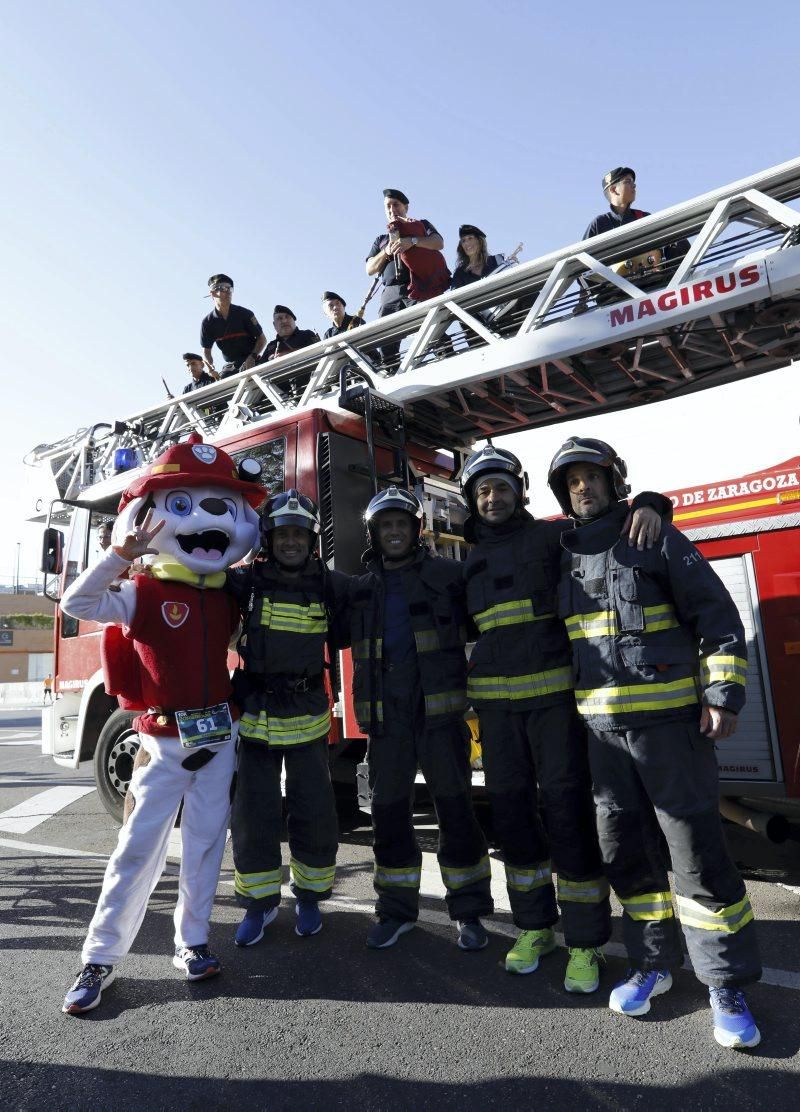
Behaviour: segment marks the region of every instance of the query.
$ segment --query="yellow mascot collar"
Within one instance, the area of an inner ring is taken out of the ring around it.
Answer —
[[[194,572],[178,562],[168,558],[158,558],[149,566],[149,570],[156,579],[184,583],[201,589],[210,588],[220,588],[224,586],[226,578],[225,571],[214,572],[206,575]]]

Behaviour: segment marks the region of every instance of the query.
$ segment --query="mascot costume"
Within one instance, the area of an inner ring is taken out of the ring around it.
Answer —
[[[238,606],[224,588],[226,568],[240,561],[258,542],[258,508],[266,492],[251,476],[260,470],[253,460],[237,468],[231,456],[194,435],[160,455],[123,493],[110,547],[98,564],[84,572],[64,594],[61,609],[77,618],[110,624],[104,632],[104,664],[107,691],[120,697],[121,706],[142,712],[135,720],[143,760],[137,760],[129,789],[134,805],[107,866],[101,893],[82,951],[84,967],[64,1001],[63,1011],[75,1015],[95,1008],[140,928],[151,893],[164,869],[170,835],[182,800],[182,850],[178,899],[174,915],[175,964],[192,981],[214,976],[221,966],[208,947],[209,921],[225,844],[238,724],[227,665],[227,648],[239,622]],[[120,579],[135,559],[149,564],[149,574]]]

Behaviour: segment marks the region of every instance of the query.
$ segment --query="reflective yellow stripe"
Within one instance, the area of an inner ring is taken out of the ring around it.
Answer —
[[[368,660],[370,656],[370,640],[367,638],[352,643],[352,655],[354,660]],[[375,659],[382,659],[382,639],[379,638],[375,640],[375,646],[374,653]]]
[[[747,668],[747,663],[746,659],[734,655],[712,654],[700,662],[700,673],[703,686],[707,686],[712,683],[737,683],[743,686],[746,684]]]
[[[521,599],[497,604],[474,615],[475,623],[481,633],[500,627],[539,621],[555,617],[555,613],[535,614],[531,599]]]
[[[423,630],[421,631],[414,631],[416,649],[418,653],[422,653],[431,651],[435,651],[439,649],[439,641],[437,632],[434,630]]]
[[[261,618],[261,625],[275,631],[284,631],[305,634],[316,634],[325,633],[327,629],[327,620],[324,607],[318,602],[299,604],[274,601],[268,597],[263,599]]]
[[[357,719],[361,722],[368,722],[371,717],[371,707],[369,701],[363,701],[354,703],[354,711]],[[383,722],[383,711],[382,702],[378,701],[375,708],[376,718],[378,722]]]
[[[260,711],[257,716],[247,712],[241,717],[240,735],[248,740],[264,742],[271,746],[283,747],[300,744],[305,744],[324,736],[330,731],[331,722],[330,712],[327,708],[321,715],[303,715],[288,717],[269,716],[266,711]]]
[[[461,690],[438,693],[430,695],[425,695],[425,714],[431,716],[449,713],[462,713],[466,708],[467,703],[465,690]]]
[[[247,898],[260,899],[280,893],[281,883],[281,868],[263,872],[246,874],[235,871],[235,891],[240,895]]]
[[[516,891],[527,892],[552,883],[552,874],[550,861],[536,865],[529,869],[513,866],[506,862],[505,869],[507,887]]]
[[[442,877],[447,888],[451,890],[458,889],[487,878],[491,877],[491,869],[489,857],[485,854],[476,865],[470,866],[449,867],[444,865],[440,866]]]
[[[598,638],[608,636],[615,636],[619,633],[616,612],[611,610],[574,615],[566,619],[565,623],[570,640]],[[644,632],[652,632],[679,627],[680,623],[672,605],[666,603],[643,608]]]
[[[633,713],[643,711],[656,711],[695,704],[699,701],[694,677],[687,677],[682,679],[661,684],[657,683],[634,684],[620,687],[603,687],[596,689],[582,689],[575,692],[578,711],[585,716],[608,714]]]
[[[296,887],[320,893],[330,890],[333,886],[335,875],[335,865],[317,868],[306,865],[291,856],[290,861],[290,871]]]
[[[596,878],[588,881],[573,881],[557,876],[557,897],[559,903],[570,902],[589,904],[598,904],[608,899],[610,891],[608,881],[603,877]]]
[[[691,899],[677,895],[676,897],[679,917],[683,926],[709,931],[725,933],[736,933],[755,918],[748,896],[734,904],[716,911],[710,909]]]
[[[516,676],[481,677],[469,676],[467,686],[468,699],[486,700],[490,699],[519,700],[570,690],[574,687],[571,667],[563,667],[538,673]]]
[[[374,877],[376,885],[388,887],[420,888],[421,871],[420,867],[396,868],[387,868],[376,864]]]
[[[620,900],[625,912],[634,920],[645,921],[656,921],[668,919],[674,917],[671,893],[667,891],[646,893]]]

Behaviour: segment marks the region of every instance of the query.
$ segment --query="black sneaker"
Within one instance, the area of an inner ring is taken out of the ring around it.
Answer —
[[[62,1011],[67,1014],[80,1014],[96,1008],[100,1003],[103,989],[112,983],[115,978],[113,966],[94,963],[85,964],[83,969],[78,975],[72,987],[66,995],[62,1007]]]
[[[206,945],[192,946],[177,947],[173,961],[173,965],[177,968],[185,971],[187,980],[194,981],[211,977],[220,973],[221,967],[219,959],[211,953],[207,944]]]
[[[413,929],[415,925],[414,921],[402,921],[394,919],[379,919],[377,923],[371,928],[368,934],[366,944],[370,948],[388,948],[394,945],[401,935]]]
[[[478,951],[484,949],[488,944],[488,935],[482,923],[477,919],[458,921],[457,925],[458,931],[457,944],[463,951]]]

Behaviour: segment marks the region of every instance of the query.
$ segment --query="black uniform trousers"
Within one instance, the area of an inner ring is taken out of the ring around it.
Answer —
[[[368,757],[374,833],[376,912],[380,918],[413,921],[417,920],[422,857],[413,828],[413,805],[416,771],[420,767],[433,800],[439,827],[438,861],[446,889],[446,903],[451,920],[464,920],[492,914],[493,903],[490,890],[491,872],[486,843],[472,807],[468,730],[464,721],[457,720],[437,726],[427,725],[416,658],[410,662],[383,670],[383,733],[370,739]]]
[[[759,979],[761,971],[755,924],[743,881],[727,849],[718,808],[719,782],[713,742],[700,733],[696,720],[676,720],[636,730],[602,731],[589,727],[589,752],[601,849],[606,873],[624,908],[623,933],[632,967],[645,970],[676,968],[682,964],[683,954],[658,827],[666,839],[672,861],[677,907],[694,970],[700,981],[710,986],[736,987]]]
[[[260,742],[250,741],[240,736],[236,784],[232,808],[231,824],[237,901],[244,907],[262,906],[266,910],[280,903],[282,810],[281,781],[282,764],[286,769],[286,805],[292,893],[300,900],[318,901],[328,898],[332,891],[338,842],[338,826],[335,799],[330,778],[327,737],[322,737],[308,744],[272,749]]]
[[[525,931],[553,927],[559,915],[551,868],[558,873],[558,896],[567,947],[601,947],[611,936],[609,885],[603,874],[595,824],[587,751],[586,731],[571,701],[539,709],[518,711],[480,706],[478,710],[486,787],[491,809],[495,840],[504,858],[510,904],[514,923]]]

